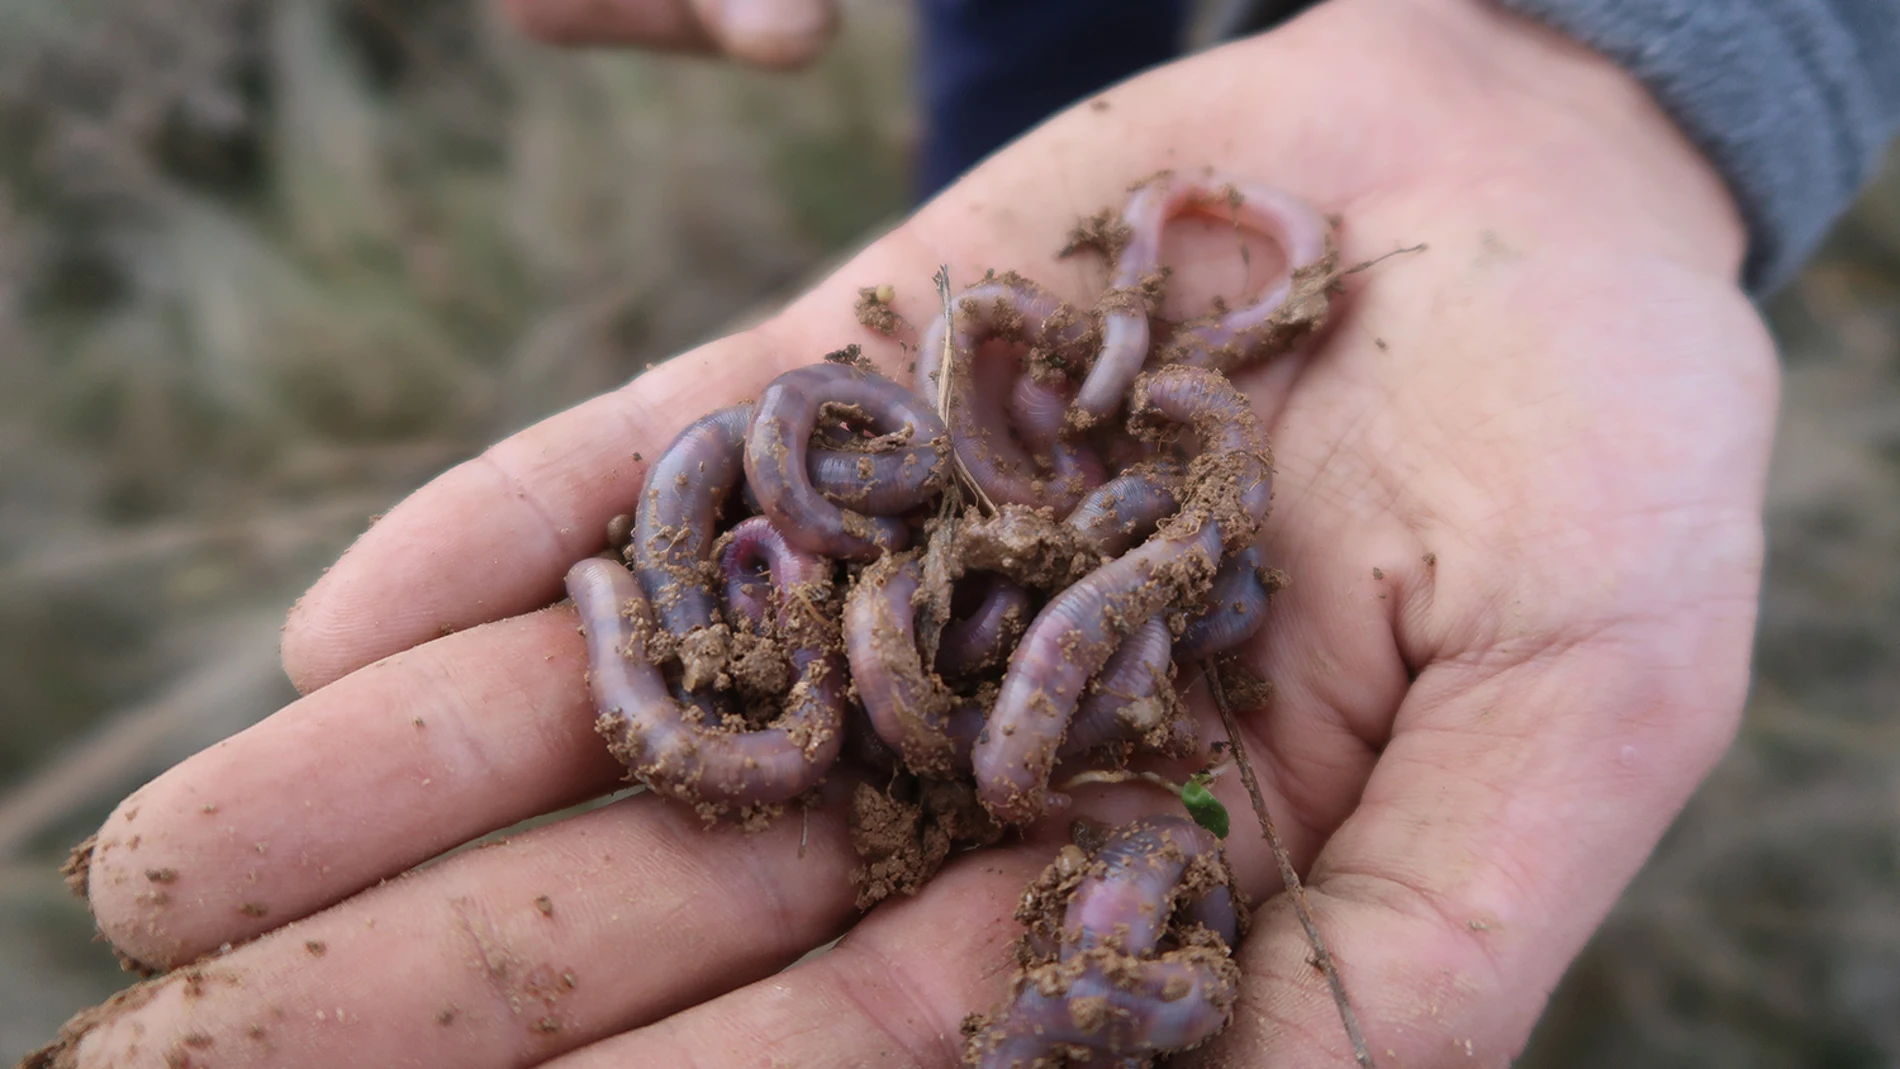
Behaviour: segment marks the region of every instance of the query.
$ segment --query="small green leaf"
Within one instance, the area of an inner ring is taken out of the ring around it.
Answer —
[[[1191,817],[1200,825],[1221,839],[1226,839],[1230,829],[1229,814],[1224,806],[1207,787],[1210,778],[1203,774],[1191,777],[1181,788],[1181,798]]]

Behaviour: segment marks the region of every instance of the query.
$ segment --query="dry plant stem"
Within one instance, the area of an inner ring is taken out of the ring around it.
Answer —
[[[1234,761],[1259,823],[1293,903],[1296,915],[1313,949],[1316,963],[1326,979],[1344,1028],[1352,1045],[1356,1062],[1365,1069],[1374,1069],[1375,1063],[1335,964],[1312,916],[1303,886],[1268,809],[1241,739],[1237,721],[1211,662],[1202,660],[1200,668],[1229,740]]]
[[[947,371],[950,359],[954,357],[955,317],[947,264],[943,264],[933,277],[943,309],[945,336],[946,370],[938,376],[937,413],[948,426],[952,395],[951,376]],[[957,482],[968,487],[987,514],[995,514],[998,508],[968,471],[961,458],[953,448],[950,452],[951,463]]]

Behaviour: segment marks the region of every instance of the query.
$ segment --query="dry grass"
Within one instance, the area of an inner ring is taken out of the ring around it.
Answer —
[[[615,383],[781,292],[902,204],[910,132],[902,4],[857,3],[849,37],[821,69],[788,81],[664,58],[562,57],[520,43],[463,0],[20,0],[0,6],[0,951],[0,1062],[51,1035],[60,1019],[122,981],[52,869],[118,794],[165,764],[271,710],[286,696],[272,653],[281,609],[374,513],[447,464],[542,414]],[[1900,177],[1872,195],[1818,263],[1773,309],[1788,351],[1787,411],[1771,499],[1771,558],[1755,696],[1742,742],[1696,801],[1564,988],[1528,1062],[1535,1065],[1896,1065],[1900,1051],[1900,729],[1892,717],[1900,663]]]

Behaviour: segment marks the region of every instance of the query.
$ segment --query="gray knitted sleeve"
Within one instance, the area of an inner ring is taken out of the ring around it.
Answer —
[[[1745,281],[1752,291],[1765,294],[1788,279],[1877,168],[1900,119],[1900,0],[1494,0],[1503,6],[1544,22],[1609,57],[1638,77],[1724,175],[1751,231]],[[1258,29],[1307,4],[1292,0],[1241,0],[1232,16],[1231,31]]]

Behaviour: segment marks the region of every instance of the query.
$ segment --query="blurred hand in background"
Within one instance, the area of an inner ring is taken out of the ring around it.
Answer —
[[[507,12],[525,31],[547,42],[574,46],[613,45],[686,52],[717,52],[747,64],[774,69],[800,66],[814,59],[834,35],[837,15],[833,0],[502,0]]]

